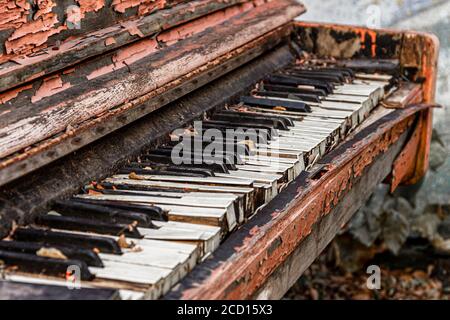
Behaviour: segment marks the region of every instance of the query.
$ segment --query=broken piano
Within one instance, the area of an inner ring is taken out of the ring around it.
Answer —
[[[54,0],[49,7],[9,6],[4,8],[12,18],[0,24],[2,42],[0,61],[0,298],[131,299],[263,299],[282,297],[371,194],[380,182],[390,183],[392,192],[400,185],[417,184],[427,171],[439,43],[434,36],[410,31],[373,30],[365,28],[294,21],[306,8],[292,0],[268,1],[263,0],[96,2],[93,6],[79,2],[79,20],[72,20],[61,1]],[[34,10],[34,21],[26,15]],[[238,131],[244,135],[227,136]],[[67,289],[76,285],[80,290]]]

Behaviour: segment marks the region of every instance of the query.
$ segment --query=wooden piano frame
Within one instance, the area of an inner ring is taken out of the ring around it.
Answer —
[[[211,257],[197,267],[175,288],[165,297],[169,299],[278,299],[282,297],[369,197],[379,183],[390,182],[392,191],[400,184],[414,184],[422,178],[428,168],[429,147],[432,129],[432,110],[434,99],[439,44],[437,38],[429,34],[383,30],[375,30],[358,27],[304,23],[298,22],[294,24],[294,34],[300,35],[313,52],[318,49],[315,41],[331,41],[322,47],[334,48],[347,41],[345,48],[352,42],[357,42],[358,54],[369,58],[399,58],[402,68],[416,68],[415,80],[422,82],[421,90],[410,92],[395,109],[386,114],[386,108],[378,107],[364,123],[333,151],[316,163],[311,170],[302,174],[251,220],[227,239]],[[352,58],[345,49],[338,52],[328,52],[338,58]]]

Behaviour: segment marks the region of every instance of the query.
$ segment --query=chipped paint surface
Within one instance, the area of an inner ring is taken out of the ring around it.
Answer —
[[[34,103],[39,101],[42,99],[63,91],[71,87],[71,84],[67,82],[65,84],[62,79],[59,75],[55,75],[47,78],[43,80],[43,82],[39,88],[31,99],[31,102]]]
[[[246,4],[233,6],[194,20],[163,32],[154,39],[145,39],[139,42],[132,44],[121,49],[112,58],[112,63],[95,70],[88,75],[86,79],[91,80],[126,67],[156,52],[160,49],[162,43],[165,47],[173,45],[179,41],[187,38],[204,31],[209,28],[216,26],[239,14],[249,11],[254,6],[251,2],[250,5]],[[135,21],[127,21],[120,24],[125,29],[132,35],[143,36]],[[256,6],[262,5],[259,2]]]
[[[83,28],[83,19],[90,13],[94,13],[103,10],[109,10],[116,13],[118,17],[110,21],[104,20],[100,24],[106,26],[117,23],[117,19],[121,20],[120,15],[124,13],[128,9],[138,7],[137,12],[127,13],[126,19],[143,16],[153,13],[155,10],[164,9],[169,6],[182,2],[187,2],[189,1],[143,0],[113,0],[111,6],[106,8],[106,0],[76,0],[73,4],[79,5],[79,15],[72,15],[67,13],[65,8],[55,0],[0,0],[0,35],[4,34],[8,36],[4,40],[4,50],[0,54],[0,64],[5,62],[24,57],[31,57],[38,51],[54,45],[56,41],[55,35],[59,35],[64,31],[70,31],[67,25],[67,21],[76,24],[80,24]],[[70,40],[70,32],[66,36],[66,32],[60,41]]]
[[[4,104],[17,97],[21,92],[32,88],[32,85],[27,85],[25,86],[24,86],[17,88],[11,90],[0,94],[0,104]]]
[[[158,45],[157,41],[153,39],[146,39],[119,50],[113,57],[112,60],[112,64],[105,66],[95,70],[88,75],[86,79],[91,80],[104,75],[126,67],[131,64],[157,51]]]

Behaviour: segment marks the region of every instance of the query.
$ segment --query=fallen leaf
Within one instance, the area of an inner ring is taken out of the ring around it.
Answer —
[[[64,260],[68,260],[68,258],[59,250],[55,248],[47,248],[43,247],[36,252],[36,255],[43,257],[55,259]]]

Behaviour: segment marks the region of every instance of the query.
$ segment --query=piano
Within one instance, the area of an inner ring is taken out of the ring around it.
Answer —
[[[12,18],[1,24],[0,79],[0,299],[280,299],[362,205],[380,182],[389,183],[393,192],[399,185],[417,184],[427,171],[439,45],[435,36],[411,31],[376,30],[353,26],[308,23],[294,20],[307,9],[294,0],[148,1],[128,1],[96,2],[73,7],[69,13],[59,0],[38,8],[0,4],[1,14]],[[26,17],[33,10],[34,20]]]

